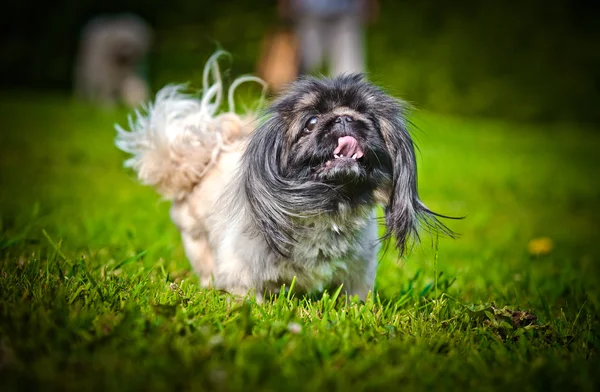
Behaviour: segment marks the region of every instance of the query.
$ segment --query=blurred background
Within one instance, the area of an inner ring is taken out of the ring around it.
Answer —
[[[555,1],[469,1],[457,2],[379,0],[379,9],[366,25],[366,69],[372,79],[420,108],[436,112],[508,118],[518,120],[600,122],[600,112],[597,108],[600,88],[600,52],[598,48],[599,26],[596,13],[589,2],[561,0]],[[69,94],[73,86],[73,66],[83,26],[97,15],[131,12],[146,20],[153,32],[151,46],[144,64],[144,72],[153,91],[168,83],[190,81],[198,86],[204,61],[219,47],[232,53],[230,75],[256,72],[265,37],[283,24],[274,0],[237,1],[179,0],[168,2],[153,0],[92,0],[88,1],[60,0],[45,2],[23,1],[6,1],[0,20],[1,32],[0,87],[4,90],[39,90]]]
[[[182,248],[180,234],[169,218],[169,206],[152,188],[141,186],[131,171],[122,168],[127,155],[115,147],[114,123],[125,125],[131,108],[167,84],[189,82],[194,89],[201,88],[204,63],[218,48],[232,54],[220,62],[225,84],[243,74],[275,74],[282,80],[293,78],[299,71],[328,72],[325,66],[302,70],[289,33],[296,18],[281,10],[281,1],[135,0],[4,0],[0,18],[0,380],[36,380],[46,388],[84,390],[104,385],[146,390],[155,385],[178,389],[173,380],[202,383],[206,373],[220,368],[237,373],[242,362],[252,371],[267,363],[267,374],[273,388],[311,379],[322,370],[331,377],[350,383],[366,374],[382,383],[380,366],[368,367],[365,353],[385,353],[387,341],[397,342],[395,329],[375,330],[373,339],[363,337],[364,323],[355,324],[366,351],[336,351],[331,360],[303,361],[302,351],[260,337],[247,340],[225,326],[231,320],[229,311],[213,305],[218,292],[200,289]],[[394,374],[403,385],[421,373],[437,389],[437,380],[462,380],[472,390],[478,377],[486,387],[522,388],[531,380],[549,391],[551,383],[596,391],[590,380],[597,378],[600,322],[600,159],[600,109],[600,20],[592,2],[524,0],[480,1],[379,0],[364,15],[364,57],[349,62],[390,93],[413,103],[413,136],[418,145],[419,193],[431,210],[466,219],[443,221],[460,235],[456,240],[425,235],[402,259],[393,251],[381,252],[375,292],[400,307],[398,319],[419,329],[435,315],[425,305],[442,293],[455,301],[461,312],[475,305],[492,303],[534,312],[543,328],[531,352],[524,334],[513,346],[515,355],[508,357],[478,327],[463,344],[455,341],[462,330],[449,326],[452,338],[438,347],[438,327],[415,348],[420,332],[404,334],[406,346],[381,356],[384,365],[410,364]],[[225,345],[206,351],[202,333],[181,334],[184,325],[225,335]],[[161,316],[163,304],[179,303],[172,285],[179,285],[193,301],[170,307],[174,312]],[[343,334],[325,319],[329,335],[305,333],[311,339],[338,342]],[[259,88],[240,89],[244,99],[257,99]],[[238,339],[255,344],[256,350],[238,350]],[[130,319],[120,318],[123,305],[135,310]],[[269,377],[281,372],[291,382]],[[400,350],[413,356],[398,362]],[[333,40],[336,48],[342,48],[340,36]],[[92,105],[74,96],[99,101]],[[321,6],[324,0],[303,0]],[[125,20],[108,18],[126,13]],[[455,377],[443,373],[452,366]],[[264,319],[257,307],[256,320]],[[424,357],[432,367],[422,367]],[[241,383],[246,390],[256,384]]]
[[[593,8],[582,1],[465,1],[461,2],[365,0],[359,24],[349,23],[331,36],[333,50],[349,46],[348,36],[360,41],[356,56],[344,59],[346,69],[364,69],[370,78],[393,95],[413,103],[413,136],[419,147],[419,186],[422,198],[435,211],[468,219],[446,222],[462,236],[457,240],[443,239],[440,244],[448,275],[464,279],[459,287],[464,298],[485,298],[492,284],[511,293],[511,284],[523,284],[525,292],[534,297],[544,285],[553,296],[564,299],[567,288],[581,284],[588,289],[596,286],[600,236],[599,132],[600,52],[597,48],[600,28]],[[93,260],[96,266],[152,248],[144,264],[152,265],[162,257],[178,269],[189,270],[176,230],[168,218],[167,207],[151,189],[139,185],[131,172],[121,166],[127,155],[114,147],[114,123],[124,124],[131,107],[148,99],[165,84],[190,82],[193,89],[201,88],[204,63],[218,48],[231,53],[221,63],[225,85],[242,74],[256,73],[282,83],[303,72],[327,73],[330,69],[321,63],[308,70],[296,48],[302,47],[298,25],[321,23],[333,29],[335,17],[319,23],[317,16],[302,19],[289,5],[303,1],[329,13],[324,4],[342,4],[341,0],[170,1],[108,0],[37,2],[9,1],[1,14],[0,131],[0,232],[4,238],[31,238],[44,244],[42,229],[64,239],[78,251],[107,247],[117,254]],[[397,293],[399,284],[424,270],[423,286],[432,275],[432,238],[424,237],[425,246],[416,247],[405,266],[396,267],[397,256],[390,252],[381,267],[386,277],[377,283],[384,293]],[[259,96],[259,88],[251,85],[240,97],[250,104]],[[304,52],[318,48],[328,37],[316,36]],[[531,261],[542,253],[550,257],[537,264]],[[101,105],[90,104],[73,96],[95,101]],[[536,278],[522,278],[526,270]],[[594,303],[600,308],[600,295]]]

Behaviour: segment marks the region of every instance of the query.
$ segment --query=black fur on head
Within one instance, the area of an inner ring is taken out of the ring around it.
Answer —
[[[287,92],[277,99],[267,112],[267,120],[251,134],[242,161],[242,182],[251,217],[258,233],[264,236],[269,246],[286,257],[294,243],[294,234],[303,229],[302,218],[322,214],[337,214],[343,204],[345,210],[381,202],[386,206],[385,215],[388,235],[394,235],[399,252],[404,252],[409,236],[416,235],[420,221],[430,229],[440,228],[446,233],[451,233],[418,198],[416,163],[413,143],[406,126],[405,105],[364,80],[363,75],[351,74],[330,79],[304,78],[294,83]]]

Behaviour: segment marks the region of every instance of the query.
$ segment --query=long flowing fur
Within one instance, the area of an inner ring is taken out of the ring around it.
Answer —
[[[314,181],[295,181],[285,177],[281,171],[283,165],[282,158],[285,140],[285,125],[277,114],[273,113],[271,118],[257,129],[242,159],[242,164],[246,169],[241,174],[241,182],[248,209],[255,226],[264,237],[270,248],[283,256],[289,256],[290,248],[296,243],[294,238],[302,228],[294,225],[295,220],[299,218],[306,218],[331,212],[333,204],[338,196],[335,187]]]
[[[217,162],[221,153],[230,148],[252,130],[247,124],[254,118],[251,114],[243,117],[235,113],[234,91],[242,83],[252,81],[263,84],[263,97],[265,85],[263,81],[255,77],[247,76],[237,78],[228,90],[228,110],[222,113],[218,113],[224,99],[224,89],[217,59],[225,52],[217,52],[207,61],[203,74],[203,88],[201,96],[197,97],[183,93],[184,85],[169,85],[158,92],[154,102],[144,106],[143,111],[135,111],[135,117],[129,117],[129,132],[116,124],[117,135],[116,142],[117,148],[134,155],[125,162],[125,166],[134,169],[141,183],[155,187],[160,194],[167,199],[178,200],[185,198]]]
[[[393,184],[389,199],[385,209],[385,218],[387,229],[386,237],[394,236],[397,248],[400,254],[404,253],[411,238],[419,239],[419,228],[423,228],[431,233],[439,233],[454,238],[454,233],[443,224],[437,217],[451,218],[431,211],[419,198],[417,183],[417,168],[414,144],[410,136],[403,111],[405,110],[404,105],[396,101],[381,103],[382,110],[387,112],[381,121],[381,130],[388,145],[391,153],[394,157],[394,169]]]
[[[295,83],[288,93],[274,103],[268,113],[270,118],[255,131],[242,158],[243,171],[241,181],[250,217],[271,248],[282,256],[289,256],[289,249],[295,245],[295,238],[303,228],[294,225],[298,218],[305,218],[321,214],[331,213],[336,201],[341,198],[336,187],[319,182],[291,178],[281,171],[292,163],[283,160],[286,155],[286,123],[282,117],[294,112],[298,97],[321,89],[327,84],[316,78],[306,78]],[[452,238],[453,234],[437,217],[447,217],[431,211],[419,198],[417,184],[417,169],[414,144],[408,130],[406,118],[407,104],[388,95],[374,86],[366,84],[362,75],[354,74],[335,79],[339,84],[343,79],[347,82],[338,94],[348,94],[377,102],[376,116],[379,121],[379,128],[385,142],[387,152],[379,151],[378,160],[390,159],[393,170],[388,198],[385,204],[386,237],[394,237],[397,249],[402,255],[413,237],[417,240],[420,227],[431,232],[440,232]],[[332,101],[340,100],[339,96],[328,97]]]

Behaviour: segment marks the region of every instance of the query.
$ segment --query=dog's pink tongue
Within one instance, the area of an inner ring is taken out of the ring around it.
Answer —
[[[337,146],[334,151],[334,155],[337,155],[345,157],[350,157],[354,159],[361,158],[364,154],[361,149],[357,141],[354,137],[350,136],[339,137]]]

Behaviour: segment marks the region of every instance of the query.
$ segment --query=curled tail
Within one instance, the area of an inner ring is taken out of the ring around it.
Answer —
[[[115,143],[118,148],[133,155],[123,165],[135,170],[141,183],[152,186],[165,198],[173,200],[182,199],[201,181],[203,177],[218,161],[220,153],[230,148],[252,130],[250,124],[253,115],[240,116],[235,113],[234,100],[235,89],[243,82],[254,81],[263,85],[262,102],[266,85],[261,79],[251,76],[240,77],[233,82],[228,91],[228,111],[219,114],[218,110],[223,100],[223,86],[217,60],[225,52],[216,52],[206,63],[203,74],[203,90],[200,97],[182,93],[184,86],[169,85],[160,90],[157,94],[154,102],[143,107],[141,111],[135,110],[135,118],[129,117],[129,131],[115,124],[117,135]]]

